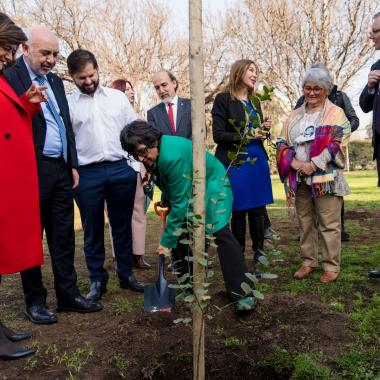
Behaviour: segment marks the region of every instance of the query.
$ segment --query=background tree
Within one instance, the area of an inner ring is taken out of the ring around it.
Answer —
[[[366,0],[244,0],[244,4],[240,7],[227,13],[224,29],[229,25],[234,24],[232,31],[235,41],[234,47],[236,55],[254,58],[258,62],[261,73],[261,77],[264,82],[276,88],[278,99],[284,111],[289,111],[295,103],[300,94],[300,83],[306,69],[314,62],[321,62],[328,67],[340,88],[346,89],[353,76],[367,63],[373,52],[367,36],[370,22],[376,7],[375,1]]]

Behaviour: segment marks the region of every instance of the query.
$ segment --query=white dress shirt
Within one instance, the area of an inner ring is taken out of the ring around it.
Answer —
[[[99,86],[92,97],[77,90],[67,97],[70,109],[71,120],[76,142],[76,146],[79,165],[84,165],[106,161],[116,161],[126,157],[126,153],[122,149],[120,141],[120,133],[124,126],[125,126],[138,118],[127,98],[121,91],[105,87]]]
[[[178,100],[178,96],[176,95],[170,102],[171,103],[172,103],[173,116],[175,127],[175,131],[177,128],[177,118]],[[168,114],[169,107],[169,101],[168,103],[165,103],[166,111]]]

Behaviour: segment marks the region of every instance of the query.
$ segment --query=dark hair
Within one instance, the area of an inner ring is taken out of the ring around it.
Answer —
[[[132,89],[133,91],[133,86],[131,82],[129,80],[123,79],[118,79],[114,81],[110,84],[110,87],[118,90],[124,93],[125,93],[126,89],[126,84],[128,83]]]
[[[14,23],[5,13],[0,13],[0,46],[11,45],[19,45],[24,42],[27,41],[27,37],[21,28]]]
[[[162,132],[156,128],[153,124],[142,120],[136,120],[123,128],[120,134],[120,139],[122,148],[129,153],[132,154],[135,152],[138,145],[145,145],[149,148],[158,145],[162,136]]]
[[[75,50],[68,56],[67,61],[68,70],[70,75],[74,74],[82,70],[88,63],[92,63],[94,69],[98,69],[98,64],[96,59],[93,53],[87,50],[83,49],[78,49],[76,50]]]

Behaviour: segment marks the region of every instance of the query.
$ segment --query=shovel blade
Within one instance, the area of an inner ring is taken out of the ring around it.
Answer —
[[[167,281],[162,281],[154,284],[144,286],[144,312],[149,313],[157,312],[161,312],[174,313],[175,307],[175,301],[176,293],[175,289],[169,288]]]
[[[161,312],[170,313],[174,313],[175,307],[175,301],[176,293],[175,289],[169,288],[168,282],[164,276],[164,268],[165,260],[163,255],[160,255],[158,259],[158,275],[156,283],[154,284],[144,286],[144,310],[146,313]]]

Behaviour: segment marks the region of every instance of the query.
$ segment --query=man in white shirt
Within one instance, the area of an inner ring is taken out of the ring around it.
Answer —
[[[132,273],[132,244],[131,223],[136,187],[136,172],[128,165],[120,143],[120,132],[124,126],[137,118],[126,96],[120,91],[99,85],[99,77],[98,66],[95,56],[87,50],[77,49],[70,54],[67,60],[68,71],[78,89],[68,97],[71,120],[75,136],[79,167],[79,173],[81,180],[76,193],[76,200],[80,211],[84,233],[84,250],[87,266],[90,273],[91,286],[87,298],[93,300],[98,300],[105,291],[109,275],[104,267],[105,254],[104,241],[104,202],[107,201],[108,215],[112,227],[113,243],[117,264],[116,270],[120,281],[120,288],[128,288],[142,293],[143,287],[135,278]]]
[[[373,118],[372,129],[373,133],[372,138],[372,142],[374,149],[374,154],[373,159],[376,159],[377,163],[378,179],[378,185],[380,188],[380,86],[379,88],[380,80],[380,59],[372,65],[371,70],[368,76],[368,82],[361,93],[359,103],[362,110],[366,113],[373,111]],[[369,38],[373,41],[376,50],[380,50],[380,11],[374,15],[373,19],[372,28],[369,34]],[[369,272],[369,276],[373,278],[380,278],[380,269]]]
[[[190,99],[182,98],[177,96],[176,92],[178,88],[178,83],[175,76],[170,72],[166,70],[162,70],[152,75],[152,82],[157,94],[161,101],[162,102],[147,111],[147,120],[152,123],[165,135],[173,135],[191,139],[192,135],[191,116],[191,104]]]

